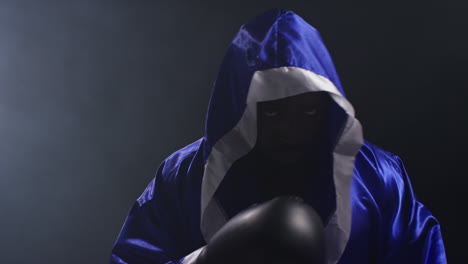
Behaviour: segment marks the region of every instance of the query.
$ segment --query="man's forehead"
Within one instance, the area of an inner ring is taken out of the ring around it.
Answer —
[[[300,94],[279,99],[268,101],[259,102],[260,105],[270,105],[275,106],[290,105],[317,105],[322,104],[327,102],[329,98],[329,96],[327,92],[319,91],[321,92],[308,92]]]

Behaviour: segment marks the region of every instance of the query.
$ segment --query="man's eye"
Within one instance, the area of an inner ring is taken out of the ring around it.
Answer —
[[[278,116],[279,112],[278,111],[268,110],[266,111],[264,111],[264,115],[267,117],[273,117]]]
[[[304,111],[304,114],[310,116],[315,116],[317,113],[317,109],[312,109]]]

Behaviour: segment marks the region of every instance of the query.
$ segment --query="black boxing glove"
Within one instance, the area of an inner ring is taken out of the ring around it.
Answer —
[[[279,197],[248,209],[236,215],[221,228],[213,237],[207,246],[202,249],[196,260],[196,264],[219,264],[282,263],[293,264],[297,263],[324,264],[324,242],[323,225],[320,218],[312,208],[295,197]]]

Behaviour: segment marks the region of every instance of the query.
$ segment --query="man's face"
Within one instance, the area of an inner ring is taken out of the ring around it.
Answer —
[[[321,142],[322,144],[327,126],[326,122],[328,118],[331,98],[326,92],[309,92],[277,100],[260,102],[257,105],[258,134],[257,143],[257,147],[264,155],[277,162],[289,164],[306,161],[317,158],[320,153]]]

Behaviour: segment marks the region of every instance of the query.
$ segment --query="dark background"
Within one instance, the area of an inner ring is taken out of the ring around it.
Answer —
[[[450,263],[461,263],[467,232],[463,217],[465,209],[468,119],[466,115],[468,46],[466,1],[304,1],[205,1],[201,4],[196,1],[1,1],[0,9],[0,263],[107,263],[111,249],[131,205],[151,180],[160,162],[169,154],[203,136],[205,115],[212,85],[225,49],[241,25],[256,14],[277,7],[293,10],[320,31],[333,57],[348,97],[355,107],[367,139],[403,158],[418,197],[440,221]]]

